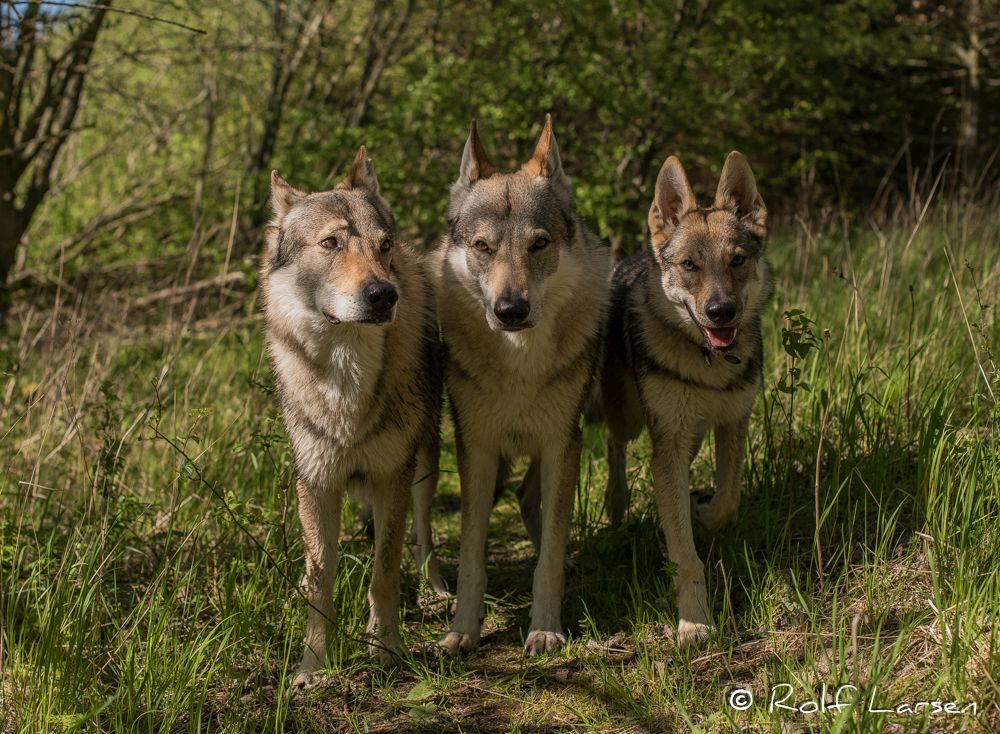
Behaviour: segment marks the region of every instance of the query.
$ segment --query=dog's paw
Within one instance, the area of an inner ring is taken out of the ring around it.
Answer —
[[[298,669],[290,678],[288,691],[288,695],[292,696],[300,694],[319,687],[326,677],[325,674],[318,670],[310,670]]]
[[[528,635],[524,647],[524,653],[526,657],[532,657],[544,654],[553,653],[559,651],[566,643],[566,637],[564,633],[542,630],[532,630]]]
[[[380,666],[385,667],[394,667],[399,665],[401,661],[403,653],[402,643],[398,640],[390,640],[375,640],[369,643],[369,653]]]
[[[294,672],[289,678],[289,694],[292,695],[313,689],[319,685],[326,679],[326,675],[322,672],[325,667],[324,656],[317,654],[311,646],[307,644],[304,651],[303,656]]]
[[[714,628],[708,624],[681,619],[678,626],[677,633],[677,640],[680,647],[685,648],[701,647],[708,639]]]
[[[447,592],[441,593],[434,589],[428,584],[422,583],[418,590],[418,604],[421,609],[430,612],[441,614],[447,614],[454,601],[455,597]]]
[[[695,505],[694,511],[698,522],[710,531],[717,531],[735,520],[739,506],[722,502],[719,496],[709,496],[707,497],[699,497]]]
[[[461,653],[471,651],[477,643],[471,634],[455,631],[451,631],[445,635],[445,637],[438,641],[435,649],[437,654],[442,657],[451,657],[459,655]]]
[[[448,589],[445,583],[439,573],[433,573],[427,578],[435,596],[441,601],[446,601],[452,599],[454,596]]]

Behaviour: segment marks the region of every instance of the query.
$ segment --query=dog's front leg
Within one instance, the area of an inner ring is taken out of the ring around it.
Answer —
[[[405,472],[390,483],[373,487],[372,494],[375,528],[375,553],[373,573],[369,593],[370,614],[366,633],[371,637],[370,652],[385,666],[396,662],[402,650],[399,626],[400,580],[402,553],[407,504],[405,500],[412,473]]]
[[[461,527],[456,612],[451,631],[438,643],[443,653],[452,655],[472,649],[479,641],[486,583],[486,546],[490,513],[499,463],[499,457],[495,451],[475,445],[466,447],[460,440],[458,448],[461,489]]]
[[[720,425],[715,428],[716,456],[717,471],[715,492],[710,501],[697,507],[698,520],[709,530],[716,530],[734,520],[740,506],[746,438],[748,434],[749,416],[736,423],[728,425]]]
[[[567,444],[558,442],[543,449],[541,456],[541,472],[542,518],[541,545],[533,580],[531,624],[524,648],[525,655],[531,656],[558,651],[567,640],[561,628],[561,606],[564,589],[565,569],[565,558],[581,449],[581,440],[578,431]]]
[[[666,537],[669,558],[676,568],[675,582],[678,602],[679,621],[677,633],[680,646],[690,646],[702,641],[709,635],[710,625],[704,568],[695,548],[690,508],[689,445],[676,436],[654,434],[652,468],[655,498],[663,530]]]
[[[304,650],[301,661],[292,679],[292,688],[308,688],[313,680],[313,673],[325,667],[328,633],[334,617],[333,588],[339,552],[339,533],[343,494],[340,490],[299,480],[297,484],[298,504],[305,549],[306,573],[304,581],[304,592],[308,606]]]

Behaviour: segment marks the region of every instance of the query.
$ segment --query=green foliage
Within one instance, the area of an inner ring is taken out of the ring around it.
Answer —
[[[29,264],[48,265],[66,253],[70,273],[110,261],[178,258],[195,257],[205,268],[223,262],[235,209],[237,256],[258,251],[258,224],[267,217],[266,184],[270,167],[278,168],[294,185],[313,190],[329,187],[344,173],[358,144],[368,145],[389,200],[406,235],[426,245],[441,233],[449,184],[454,180],[470,119],[478,118],[489,153],[502,168],[511,169],[528,156],[545,114],[550,110],[580,210],[623,253],[641,248],[655,171],[668,153],[680,155],[700,192],[709,194],[725,155],[736,147],[750,157],[772,216],[813,221],[864,213],[870,206],[906,205],[915,192],[924,193],[955,150],[964,94],[956,53],[971,26],[965,8],[879,0],[875,2],[681,2],[669,7],[632,0],[594,2],[448,0],[442,3],[366,2],[331,6],[312,45],[296,47],[318,3],[281,3],[287,16],[276,33],[272,7],[254,2],[176,5],[169,14],[208,31],[203,35],[129,16],[110,16],[88,85],[79,133],[63,156],[73,181],[49,202],[33,226]],[[167,195],[169,202],[82,247],[74,247],[74,233],[133,196],[146,200]],[[973,157],[987,184],[996,180],[987,143],[999,122],[990,111],[995,85],[985,84],[977,99],[980,147]],[[259,168],[249,162],[273,116],[275,149]],[[295,59],[301,61],[284,86],[273,81]],[[937,191],[957,192],[952,165]],[[386,43],[392,47],[384,67],[375,62]],[[984,53],[996,39],[987,34],[982,41]],[[160,4],[141,9],[163,14]]]
[[[809,385],[799,379],[801,375],[801,369],[797,364],[808,356],[811,351],[821,348],[822,342],[814,335],[812,327],[816,324],[800,309],[792,309],[784,312],[785,323],[781,331],[781,340],[784,351],[790,359],[786,373],[782,376],[775,388],[780,392],[791,395],[797,390],[809,391]]]

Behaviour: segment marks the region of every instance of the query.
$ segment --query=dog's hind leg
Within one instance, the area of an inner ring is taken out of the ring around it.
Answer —
[[[542,523],[541,516],[541,478],[540,463],[537,458],[533,458],[518,488],[517,493],[521,517],[528,535],[533,545],[536,555],[539,553],[541,545]]]
[[[308,688],[312,681],[312,673],[325,667],[326,653],[329,630],[334,617],[333,589],[339,553],[339,534],[343,493],[330,487],[315,487],[301,480],[297,484],[297,490],[300,519],[305,548],[306,573],[304,581],[304,592],[308,605],[304,650],[301,661],[292,679],[292,688]]]
[[[709,530],[717,530],[735,519],[741,500],[743,470],[745,455],[745,444],[748,433],[749,418],[745,418],[737,423],[729,425],[720,425],[715,428],[716,458],[717,469],[715,493],[707,503],[699,503],[697,510],[697,518]]]
[[[369,497],[365,496],[361,501],[358,516],[361,532],[370,540],[374,540],[374,530],[373,511],[371,501]]]
[[[375,553],[373,573],[368,595],[370,610],[367,632],[371,639],[370,652],[384,665],[395,664],[402,650],[399,615],[402,553],[407,505],[404,499],[413,474],[405,472],[389,482],[372,488],[372,498],[375,526]]]
[[[494,506],[498,503],[503,494],[506,489],[506,485],[510,472],[510,463],[507,459],[501,458],[499,462],[494,488],[493,499]]]
[[[636,383],[629,368],[620,360],[608,359],[602,379],[603,410],[608,426],[607,453],[608,459],[608,475],[605,496],[605,511],[611,526],[619,525],[624,519],[630,504],[631,492],[627,479],[627,447],[629,442],[639,437],[645,425],[645,418]]]
[[[630,504],[631,492],[627,479],[627,441],[620,441],[609,431],[607,443],[608,475],[605,496],[605,510],[610,524],[615,527],[622,522]]]
[[[446,598],[449,594],[441,576],[438,562],[434,552],[431,520],[432,504],[439,477],[439,441],[428,441],[418,452],[417,465],[412,486],[413,518],[411,537],[414,561],[420,574],[426,577],[437,595]]]
[[[697,517],[702,507],[706,506],[711,500],[713,496],[713,490],[699,490],[692,487],[690,493],[690,508],[693,515]],[[701,431],[696,434],[691,446],[689,453],[689,465],[693,463],[699,453],[705,437],[705,432]]]

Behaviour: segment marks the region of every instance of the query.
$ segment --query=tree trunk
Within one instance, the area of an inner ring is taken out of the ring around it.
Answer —
[[[970,0],[966,22],[968,41],[967,47],[958,50],[958,55],[964,68],[958,143],[958,159],[964,186],[969,187],[974,186],[977,173],[976,157],[978,142],[981,85],[981,60],[982,52],[981,31],[982,19],[979,0]]]
[[[0,313],[3,312],[6,293],[6,282],[15,262],[20,241],[24,233],[21,216],[12,201],[0,196]]]

